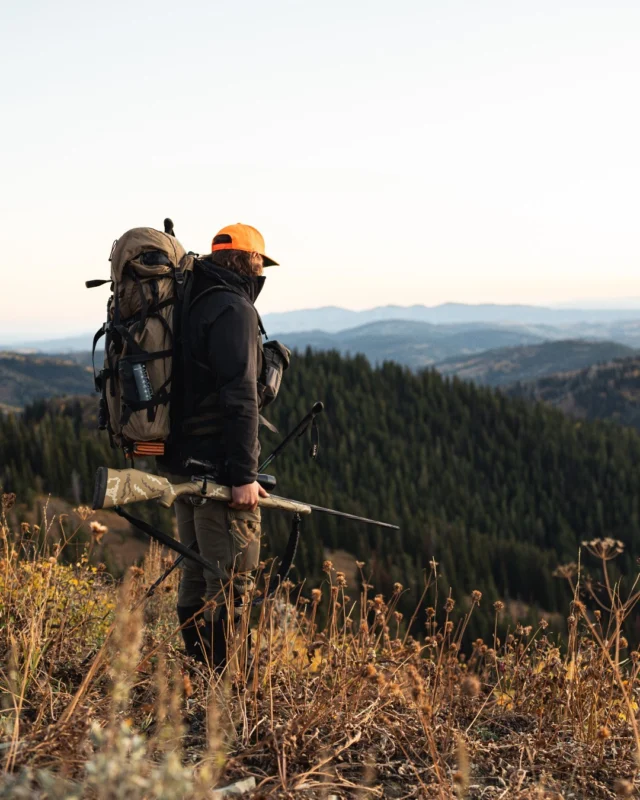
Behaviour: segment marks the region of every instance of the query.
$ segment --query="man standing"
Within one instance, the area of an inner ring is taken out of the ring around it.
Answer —
[[[208,473],[218,482],[232,487],[232,502],[228,505],[196,497],[182,498],[175,503],[180,542],[190,547],[196,544],[201,555],[217,567],[215,575],[189,560],[184,561],[179,590],[177,612],[182,625],[201,610],[205,601],[216,598],[216,607],[205,610],[205,626],[188,623],[182,631],[187,654],[221,669],[226,662],[227,603],[237,603],[251,585],[252,574],[259,562],[260,516],[258,498],[267,494],[256,481],[259,453],[258,430],[261,403],[259,385],[263,364],[262,325],[254,304],[264,284],[263,267],[278,264],[266,256],[263,236],[254,228],[240,223],[225,227],[213,238],[211,254],[195,262],[192,280],[185,293],[181,335],[183,356],[179,378],[182,387],[173,410],[172,439],[166,457],[158,460],[160,468],[173,479],[199,473],[187,464],[189,458],[211,463]]]

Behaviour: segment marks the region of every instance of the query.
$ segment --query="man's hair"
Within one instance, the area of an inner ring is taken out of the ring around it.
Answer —
[[[263,272],[263,258],[258,252],[250,252],[232,249],[227,249],[223,250],[218,250],[211,253],[211,259],[217,265],[229,270],[243,275],[254,276],[260,276]]]

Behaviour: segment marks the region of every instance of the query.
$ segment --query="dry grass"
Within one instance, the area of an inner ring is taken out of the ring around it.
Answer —
[[[0,798],[212,798],[214,788],[252,775],[257,783],[251,797],[339,798],[603,798],[634,795],[638,784],[638,653],[629,651],[621,629],[639,599],[634,585],[625,601],[609,577],[609,562],[620,548],[608,540],[585,543],[584,551],[603,568],[602,586],[584,580],[575,564],[559,570],[575,590],[567,643],[560,649],[542,619],[536,629],[517,627],[503,640],[465,642],[465,627],[482,597],[475,591],[459,613],[453,599],[436,596],[436,563],[426,577],[422,605],[427,607],[428,627],[419,641],[406,635],[407,623],[395,609],[404,587],[397,585],[391,598],[373,595],[360,564],[362,595],[351,599],[344,575],[325,563],[326,583],[308,596],[288,582],[264,603],[257,592],[232,637],[235,644],[229,668],[220,678],[182,656],[174,614],[175,576],[149,600],[144,591],[165,566],[161,551],[152,546],[141,568],[133,568],[119,585],[90,561],[88,552],[72,565],[63,563],[69,520],[11,532],[4,516],[0,538],[0,735]],[[89,510],[77,509],[77,529],[92,525]],[[105,532],[93,525],[94,542]],[[504,609],[496,603],[496,625]],[[252,647],[245,646],[251,628]]]

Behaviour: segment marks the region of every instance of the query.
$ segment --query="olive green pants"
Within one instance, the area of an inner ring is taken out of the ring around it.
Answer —
[[[254,512],[233,510],[225,503],[193,496],[179,498],[175,503],[179,540],[185,545],[191,548],[196,541],[199,553],[215,567],[215,572],[205,569],[192,560],[184,559],[178,595],[178,606],[195,606],[216,598],[217,606],[215,610],[205,610],[206,619],[216,619],[231,593],[235,604],[253,587],[253,571],[258,567],[260,551],[260,509]]]

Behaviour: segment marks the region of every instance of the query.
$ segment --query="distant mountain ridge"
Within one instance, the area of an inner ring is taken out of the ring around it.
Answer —
[[[437,306],[414,305],[410,306],[383,306],[361,311],[355,311],[335,306],[265,314],[263,320],[270,335],[309,332],[336,333],[376,322],[397,321],[420,322],[435,325],[506,325],[510,327],[533,326],[539,329],[531,332],[546,338],[566,338],[591,337],[621,341],[620,336],[628,336],[631,329],[640,347],[640,309],[581,309],[571,308],[559,309],[528,305],[514,305],[445,303]],[[46,340],[6,340],[0,343],[0,350],[54,353],[64,353],[90,350],[94,332]],[[543,327],[550,327],[550,333],[544,334]],[[619,331],[613,336],[611,330]]]
[[[434,365],[449,357],[475,353],[492,348],[539,343],[544,341],[543,337],[526,329],[484,324],[437,325],[418,321],[389,320],[370,323],[335,333],[320,331],[299,332],[283,334],[282,338],[288,347],[302,351],[309,347],[314,350],[335,350],[344,355],[364,354],[373,364],[392,361],[417,369]]]
[[[264,321],[268,331],[283,333],[317,330],[334,333],[373,322],[389,320],[407,320],[437,324],[481,323],[524,324],[546,324],[558,326],[586,323],[609,323],[625,320],[640,319],[640,309],[560,309],[526,305],[444,303],[436,306],[414,305],[405,307],[390,305],[359,311],[355,311],[333,306],[314,309],[264,314]]]

